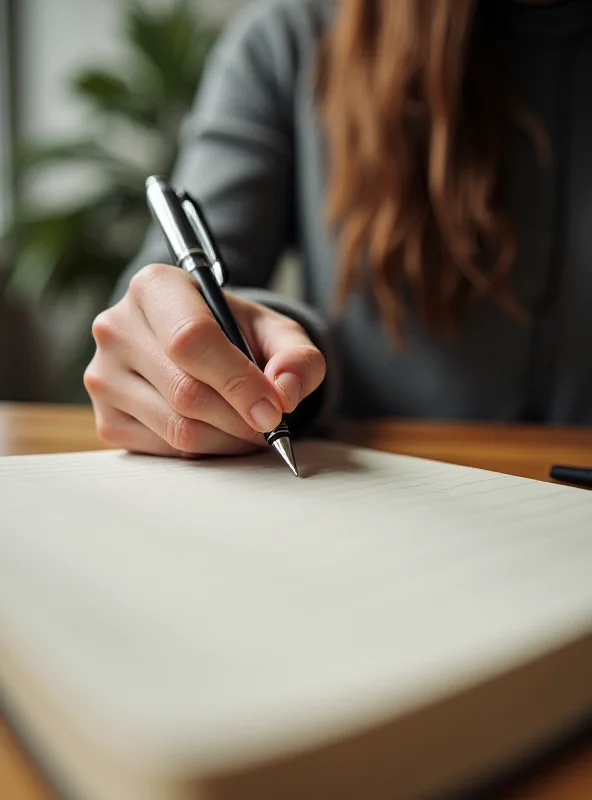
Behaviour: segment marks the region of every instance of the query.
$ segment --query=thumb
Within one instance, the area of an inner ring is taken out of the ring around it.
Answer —
[[[319,349],[315,346],[302,326],[290,318],[266,308],[258,315],[253,325],[255,337],[266,365],[264,371],[267,378],[274,384],[284,413],[291,413],[302,400],[314,391],[324,380],[326,371],[325,358]]]

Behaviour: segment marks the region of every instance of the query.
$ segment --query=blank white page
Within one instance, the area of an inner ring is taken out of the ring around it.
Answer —
[[[131,763],[149,763],[156,769],[220,769],[318,742],[419,707],[590,632],[592,628],[592,493],[473,469],[319,442],[298,443],[297,456],[305,478],[296,480],[273,453],[239,459],[186,462],[109,452],[0,459],[0,648],[26,666],[57,706],[67,709],[73,724]]]

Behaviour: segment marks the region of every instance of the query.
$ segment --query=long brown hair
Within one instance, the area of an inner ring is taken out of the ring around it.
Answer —
[[[510,104],[504,98],[485,12],[488,0],[341,0],[335,23],[322,44],[319,65],[319,96],[330,160],[327,212],[329,222],[338,227],[340,240],[337,296],[340,306],[360,283],[365,263],[382,320],[398,341],[404,334],[407,299],[411,298],[426,326],[442,331],[453,330],[470,301],[488,295],[515,314],[520,311],[510,292],[510,274],[517,247],[502,181],[503,130],[510,117]]]

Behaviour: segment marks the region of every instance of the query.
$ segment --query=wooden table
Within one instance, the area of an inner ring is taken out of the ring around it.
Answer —
[[[447,424],[399,421],[395,422],[382,421],[359,425],[343,424],[338,430],[339,439],[384,450],[490,469],[531,478],[546,480],[550,463],[560,463],[587,466],[592,465],[592,429],[541,428],[534,426]],[[0,405],[0,455],[92,450],[105,447],[96,437],[91,410],[85,407],[8,405]],[[592,743],[580,740],[564,752],[554,755],[492,796],[496,800],[592,800]],[[43,780],[6,724],[0,718],[0,798],[8,800],[47,800],[51,796]]]

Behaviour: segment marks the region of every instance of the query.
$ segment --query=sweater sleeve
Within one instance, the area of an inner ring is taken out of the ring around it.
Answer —
[[[294,240],[293,94],[296,66],[285,2],[276,0],[259,0],[237,16],[221,36],[210,57],[205,75],[191,111],[182,128],[178,157],[171,180],[174,185],[184,188],[199,200],[231,277],[230,290],[242,294],[251,289],[264,289],[269,283],[279,259]],[[330,346],[321,321],[301,305],[266,292],[250,296],[298,320],[324,353],[332,372],[333,360],[329,353]],[[133,275],[146,263],[171,262],[166,247],[157,231],[152,226],[139,253],[123,274],[116,288],[114,302],[123,296]],[[334,395],[334,376],[329,375],[321,390],[302,403],[293,424],[304,430],[303,421],[327,417],[329,401]]]

